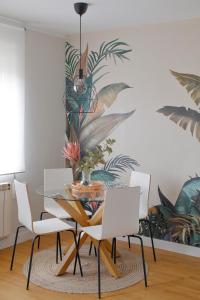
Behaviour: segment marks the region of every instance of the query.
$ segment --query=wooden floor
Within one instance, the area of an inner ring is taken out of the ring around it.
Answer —
[[[200,299],[200,259],[173,253],[161,250],[157,250],[157,263],[154,262],[152,256],[151,248],[145,248],[146,261],[147,261],[149,267],[148,282],[149,287],[145,289],[143,282],[122,290],[110,293],[102,293],[102,299],[127,300],[140,300],[144,299],[149,300],[169,300]],[[30,246],[30,241],[22,244],[18,245],[14,267],[12,272],[9,271],[9,267],[11,252],[11,248],[3,250],[0,250],[0,300],[59,300],[63,299],[68,300],[84,300],[97,299],[96,294],[66,294],[50,291],[36,286],[30,283],[30,290],[26,292],[25,287],[26,280],[22,273],[22,267],[29,254]],[[50,247],[54,245],[55,237],[53,236],[50,236],[41,238],[41,249]],[[127,244],[123,242],[119,242],[119,247],[127,247]],[[139,247],[134,245],[133,250],[137,253],[139,253]],[[62,240],[64,240],[68,237],[64,233],[62,236]]]

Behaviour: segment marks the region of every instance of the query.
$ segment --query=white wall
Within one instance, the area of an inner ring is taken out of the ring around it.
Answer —
[[[122,81],[134,87],[122,92],[109,111],[116,112],[126,112],[136,108],[134,115],[118,128],[112,135],[117,141],[114,154],[121,153],[128,154],[138,161],[142,165],[138,170],[152,173],[152,185],[150,199],[150,206],[159,202],[157,191],[158,184],[171,201],[175,202],[182,185],[187,179],[189,175],[200,173],[198,163],[200,144],[189,132],[185,132],[165,117],[155,112],[164,105],[187,106],[196,109],[190,97],[174,77],[169,73],[169,69],[196,74],[200,74],[200,62],[199,58],[200,48],[200,20],[194,20],[184,22],[136,27],[127,29],[85,34],[82,41],[88,41],[89,49],[97,49],[102,42],[117,38],[127,42],[132,47],[133,51],[129,56],[131,60],[124,63],[115,64],[108,61],[108,70],[110,74],[102,80],[98,88],[102,87],[109,83]],[[63,167],[63,160],[60,152],[64,142],[65,116],[61,98],[64,90],[64,40],[35,32],[27,32],[26,79],[26,134],[25,138],[26,148],[26,173],[16,177],[26,181],[30,189],[31,203],[35,217],[37,219],[42,208],[42,198],[35,193],[36,188],[41,184],[43,177],[43,168],[48,167]],[[13,231],[17,223],[17,215],[16,206],[13,208]],[[66,39],[78,46],[78,36],[70,36]],[[0,241],[0,247],[7,244],[6,241]]]
[[[65,123],[65,113],[62,98],[64,91],[64,40],[60,38],[54,37],[44,34],[27,31],[26,36],[26,97],[25,120],[25,154],[26,172],[23,174],[17,174],[15,178],[27,182],[29,190],[32,210],[34,219],[38,219],[43,206],[42,196],[37,195],[36,190],[43,182],[43,168],[64,167],[64,161],[61,152],[64,143]],[[12,227],[12,233],[14,233],[17,225],[17,210],[15,200],[13,198]],[[0,247],[8,245],[13,238],[13,234],[7,240],[0,241]],[[1,181],[10,180],[12,176],[2,178]],[[14,144],[13,149],[14,152]]]
[[[89,49],[97,50],[102,42],[111,40],[117,38],[128,43],[133,50],[129,55],[131,61],[119,62],[116,66],[114,62],[107,61],[109,74],[102,79],[98,89],[110,83],[117,82],[124,82],[133,87],[120,93],[117,100],[111,108],[109,112],[126,112],[136,108],[136,112],[132,116],[116,129],[112,136],[117,140],[115,151],[116,154],[121,153],[129,155],[138,161],[141,165],[138,170],[152,173],[152,183],[150,199],[150,206],[159,203],[157,188],[159,183],[161,189],[174,204],[183,184],[187,180],[189,175],[193,176],[200,171],[198,160],[200,148],[200,144],[196,139],[191,136],[189,130],[186,132],[175,124],[162,115],[155,111],[166,105],[183,106],[189,107],[197,109],[187,92],[169,72],[169,68],[179,72],[200,74],[200,62],[199,58],[200,48],[200,18],[195,20],[166,24],[148,25],[132,28],[114,30],[95,33],[88,33],[84,35],[82,40],[89,45]],[[77,46],[79,45],[78,36],[69,36],[68,41]]]

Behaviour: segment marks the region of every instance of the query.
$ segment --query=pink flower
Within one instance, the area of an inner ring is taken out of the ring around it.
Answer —
[[[69,161],[70,159],[70,162],[74,163],[79,161],[80,159],[80,145],[78,143],[74,142],[75,143],[69,142],[71,143],[67,143],[67,144],[63,149],[63,153],[64,157],[68,159]]]

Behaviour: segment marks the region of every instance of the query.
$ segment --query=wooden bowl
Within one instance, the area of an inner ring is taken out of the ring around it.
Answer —
[[[87,198],[92,200],[93,199],[98,198],[102,198],[103,201],[104,193],[104,185],[102,182],[98,181],[92,181],[88,186],[84,185],[80,182],[75,182],[71,184],[71,186],[72,196],[76,198]]]

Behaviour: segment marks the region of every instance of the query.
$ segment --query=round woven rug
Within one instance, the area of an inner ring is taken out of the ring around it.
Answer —
[[[90,257],[88,254],[89,248],[88,246],[83,246],[80,251],[81,261],[83,272],[83,278],[80,274],[79,266],[77,264],[77,271],[76,275],[73,275],[73,262],[69,267],[66,274],[59,276],[54,276],[55,272],[58,267],[55,262],[55,249],[44,250],[34,254],[31,276],[30,281],[36,285],[48,289],[61,292],[72,293],[97,293],[97,259],[93,253]],[[111,276],[106,269],[103,263],[101,263],[101,286],[102,292],[108,292],[118,290],[135,284],[144,279],[142,261],[140,257],[134,255],[134,253],[126,249],[120,248],[121,257],[117,259],[117,266],[122,275],[121,277],[116,279]],[[23,268],[23,272],[27,278],[29,260],[28,259]]]

